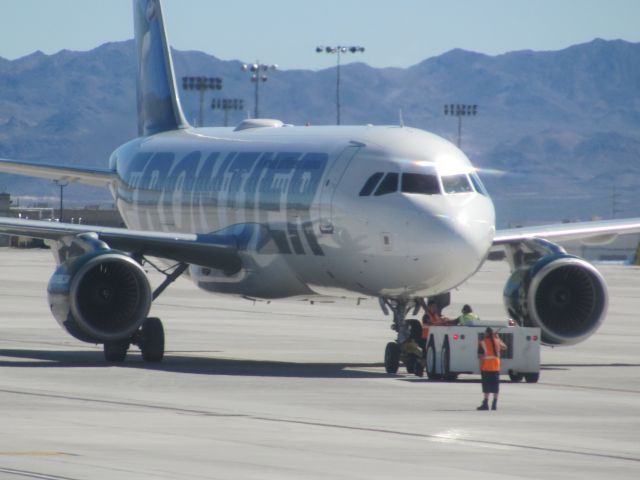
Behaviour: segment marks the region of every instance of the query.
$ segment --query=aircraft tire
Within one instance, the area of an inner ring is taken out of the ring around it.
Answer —
[[[539,379],[539,372],[534,372],[536,373],[526,373],[524,374],[524,378],[527,383],[537,383]]]
[[[389,342],[386,346],[384,360],[385,369],[388,374],[393,374],[397,373],[399,367],[400,359],[400,347],[397,342]]]
[[[405,362],[405,366],[407,373],[412,374],[414,373],[414,363],[412,358],[410,358]]]
[[[422,326],[419,320],[415,319],[410,319],[405,322],[409,330],[409,335],[415,342],[420,342],[422,333]]]
[[[114,341],[112,342],[105,342],[103,346],[104,357],[107,362],[116,363],[122,363],[125,359],[130,345],[128,341]]]
[[[421,358],[415,355],[412,355],[412,360],[414,365],[412,374],[413,373],[419,377],[423,377],[424,375],[424,366],[423,366]]]
[[[514,383],[518,383],[522,381],[524,377],[524,374],[520,373],[517,373],[509,372],[509,377],[511,382]]]
[[[140,334],[139,347],[141,351],[143,360],[147,362],[158,362],[162,361],[164,354],[165,341],[163,325],[159,318],[153,317],[148,317],[143,323],[141,327]]]

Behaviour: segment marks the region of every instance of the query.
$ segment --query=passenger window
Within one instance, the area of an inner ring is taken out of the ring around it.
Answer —
[[[402,175],[401,191],[405,193],[427,194],[428,195],[441,194],[437,176],[428,174],[404,173]]]
[[[365,184],[359,194],[361,196],[367,196],[371,194],[377,185],[379,181],[383,176],[383,172],[377,172],[370,177]]]
[[[471,182],[473,183],[475,190],[479,193],[483,195],[488,196],[488,192],[487,191],[476,172],[472,172],[470,175]]]
[[[458,174],[456,175],[442,176],[442,181],[445,192],[450,194],[457,193],[472,192],[473,190],[466,174]]]
[[[399,173],[387,173],[386,175],[378,187],[374,195],[379,196],[387,194],[396,192],[398,188]]]

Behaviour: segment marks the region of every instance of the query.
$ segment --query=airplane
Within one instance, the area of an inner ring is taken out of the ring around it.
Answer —
[[[512,270],[504,291],[507,314],[520,325],[540,327],[543,344],[568,345],[583,341],[595,332],[606,316],[608,297],[605,281],[596,268],[583,259],[569,254],[553,241],[575,239],[603,241],[624,233],[640,233],[640,218],[496,230],[494,206],[472,163],[458,147],[433,133],[403,126],[292,126],[275,119],[246,119],[235,127],[193,128],[185,119],[178,95],[160,0],[133,0],[136,48],[138,56],[137,87],[138,137],[115,149],[104,169],[0,158],[0,172],[109,187],[127,228],[111,228],[0,217],[0,233],[45,239],[51,245],[57,265],[47,287],[51,311],[61,327],[78,340],[102,345],[107,362],[123,362],[132,344],[139,346],[144,361],[159,362],[164,357],[164,330],[160,319],[148,316],[153,301],[183,273],[204,291],[254,299],[337,297],[344,298],[377,298],[384,313],[392,312],[396,339],[385,348],[385,370],[392,374],[398,370],[401,345],[409,338],[411,323],[406,316],[417,313],[429,300],[446,307],[450,291],[475,274],[492,251],[502,251]],[[153,292],[143,266],[150,265],[165,274],[165,279]],[[166,268],[155,265],[148,257],[160,258]]]

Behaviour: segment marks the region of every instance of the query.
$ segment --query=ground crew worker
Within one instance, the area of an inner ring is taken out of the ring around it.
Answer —
[[[428,315],[425,314],[422,319],[421,343],[420,347],[421,346],[426,352],[426,343],[429,337],[429,327],[430,323]]]
[[[462,315],[457,318],[458,325],[464,326],[472,324],[479,320],[479,316],[474,313],[470,305],[466,304],[462,307]]]
[[[422,318],[422,325],[421,336],[420,340],[419,345],[422,349],[422,354],[421,359],[423,370],[426,369],[426,355],[427,343],[429,336],[429,330],[430,320],[427,312]]]
[[[433,301],[429,301],[427,306],[427,310],[425,314],[426,320],[424,317],[422,322],[431,325],[450,325],[451,323],[450,319],[441,315],[438,307],[437,303]]]
[[[487,328],[483,339],[479,340],[478,349],[478,355],[480,362],[480,366],[482,382],[482,389],[484,397],[482,404],[476,410],[489,410],[488,402],[490,394],[493,394],[492,410],[496,410],[499,391],[500,358],[501,351],[506,350],[506,346],[502,341],[497,333],[492,328],[488,327]]]

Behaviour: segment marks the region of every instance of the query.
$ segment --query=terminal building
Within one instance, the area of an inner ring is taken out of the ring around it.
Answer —
[[[69,223],[93,225],[111,227],[126,227],[118,211],[114,207],[110,208],[105,208],[98,205],[88,205],[81,208],[64,208],[62,221]],[[51,207],[45,204],[41,205],[35,205],[27,207],[14,205],[8,192],[0,192],[0,216],[35,220],[56,221],[60,221],[60,209]],[[34,242],[30,239],[0,235],[0,246],[19,246],[24,247],[37,246],[41,246],[43,242]]]

